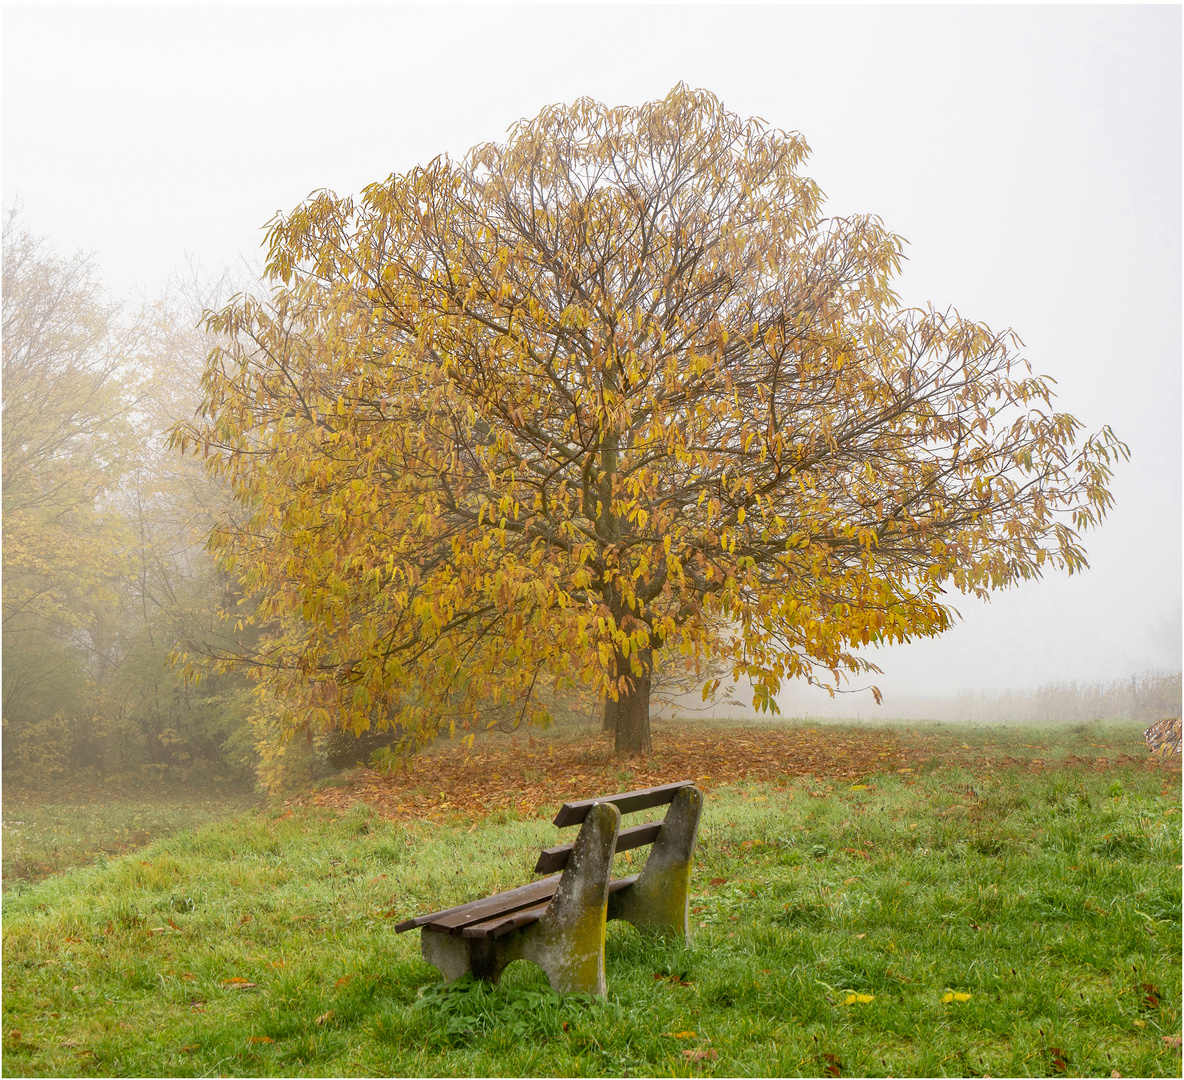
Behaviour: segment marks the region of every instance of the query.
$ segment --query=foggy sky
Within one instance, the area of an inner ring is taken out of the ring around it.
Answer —
[[[829,214],[873,212],[910,242],[900,290],[906,302],[956,306],[963,315],[1017,331],[1036,370],[1058,379],[1059,404],[1093,429],[1108,422],[1132,449],[1113,486],[1118,503],[1104,529],[1086,538],[1093,569],[1071,579],[1056,577],[981,602],[952,597],[965,620],[941,638],[875,653],[886,697],[1034,685],[1056,680],[1112,679],[1150,667],[1179,669],[1181,648],[1181,13],[1179,7],[1072,8],[460,7],[6,7],[3,11],[2,191],[5,207],[21,202],[25,228],[47,236],[61,254],[90,250],[114,294],[157,296],[170,274],[197,259],[209,270],[261,261],[262,225],[323,186],[344,194],[447,151],[455,157],[551,103],[588,95],[617,105],[662,98],[678,80],[713,90],[730,110],[803,133],[813,152],[805,170],[826,191]]]

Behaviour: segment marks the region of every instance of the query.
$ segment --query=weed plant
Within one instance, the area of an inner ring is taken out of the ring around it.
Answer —
[[[1016,1075],[1181,1075],[1180,1035],[1181,847],[1179,776],[1128,765],[1099,772],[1070,766],[1049,772],[937,768],[910,780],[888,775],[842,786],[806,779],[709,791],[694,875],[690,943],[645,936],[626,924],[610,923],[606,948],[608,999],[554,996],[539,968],[516,962],[496,987],[464,980],[447,988],[419,955],[418,932],[394,935],[397,920],[527,882],[538,847],[556,842],[549,822],[504,816],[443,826],[394,826],[359,808],[339,817],[317,810],[258,812],[159,840],[143,850],[8,890],[4,913],[4,1075]],[[621,873],[636,869],[643,852],[619,854]]]

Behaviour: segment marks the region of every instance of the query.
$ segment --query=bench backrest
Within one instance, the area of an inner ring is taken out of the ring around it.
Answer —
[[[562,806],[554,819],[554,824],[560,828],[582,823],[592,806],[602,803],[615,804],[622,815],[653,807],[670,803],[680,789],[694,785],[688,780],[614,795],[566,803]],[[664,823],[656,821],[620,830],[615,849],[619,852],[653,843]],[[572,851],[572,844],[567,844],[543,849],[535,868],[535,873],[553,873],[564,868]]]

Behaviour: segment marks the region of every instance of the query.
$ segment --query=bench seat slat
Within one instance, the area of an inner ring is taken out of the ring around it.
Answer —
[[[616,851],[621,852],[650,844],[655,840],[662,826],[663,821],[655,821],[621,830],[616,841]],[[534,873],[550,873],[561,870],[565,867],[573,847],[572,843],[543,849],[534,869]]]
[[[513,930],[537,921],[548,907],[548,902],[491,917],[480,922],[467,925],[461,929],[447,931],[435,924],[428,924],[424,929],[429,931],[458,933],[467,938],[499,937]],[[638,875],[611,881],[609,887],[609,894],[617,892],[630,886],[636,882]]]
[[[601,803],[615,804],[622,814],[670,803],[678,791],[684,787],[693,786],[693,781],[688,780],[675,783],[608,796],[566,803],[561,807],[553,822],[557,827],[565,827],[583,822],[592,806]]]
[[[500,912],[510,911],[533,904],[545,897],[549,901],[558,884],[559,874],[512,890],[401,922],[394,927],[395,932],[402,932],[457,917],[462,925],[480,918],[487,918]]]
[[[517,928],[528,925],[536,921],[542,916],[550,902],[551,901],[494,917],[477,924],[466,926],[458,932],[467,938],[499,937]]]
[[[499,894],[473,902],[462,910],[433,918],[430,923],[434,928],[457,934],[465,927],[536,905],[549,903],[559,884],[558,874],[517,891],[517,896],[512,897],[507,894]]]

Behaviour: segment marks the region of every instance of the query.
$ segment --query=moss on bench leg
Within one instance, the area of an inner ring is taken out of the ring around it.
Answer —
[[[582,826],[554,897],[546,911],[537,923],[521,931],[521,956],[538,964],[546,973],[553,989],[560,993],[582,992],[602,996],[606,994],[604,947],[609,883],[621,814],[613,804],[601,803],[591,808]]]
[[[687,937],[690,881],[698,828],[703,802],[703,795],[696,787],[684,787],[675,795],[641,874],[633,885],[612,895],[609,901],[608,917],[624,919],[642,930],[653,930]]]

